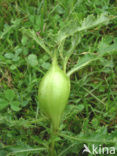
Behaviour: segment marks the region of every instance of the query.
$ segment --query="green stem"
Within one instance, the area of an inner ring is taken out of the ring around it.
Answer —
[[[57,65],[57,52],[55,50],[52,58],[52,64]]]
[[[63,63],[63,70],[66,74],[66,68],[67,64],[66,57]]]
[[[94,58],[87,61],[81,64],[82,65],[75,66],[69,71],[67,73],[68,78],[69,77],[73,74],[81,69],[87,65],[88,65],[94,61],[98,60],[99,59],[101,58],[99,57],[95,58]]]
[[[55,132],[57,132],[54,128],[52,123],[51,128],[51,138],[49,139],[51,139],[50,152],[49,156],[56,156],[55,145],[55,140],[57,133]]]

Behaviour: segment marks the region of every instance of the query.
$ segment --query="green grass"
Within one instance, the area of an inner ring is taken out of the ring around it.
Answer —
[[[40,81],[51,65],[51,57],[55,50],[57,51],[59,63],[62,69],[70,76],[71,82],[71,91],[69,101],[64,113],[61,124],[60,129],[56,138],[56,142],[55,147],[57,156],[82,156],[83,146],[84,142],[91,149],[92,144],[111,147],[114,146],[117,150],[117,66],[117,1],[111,0],[94,1],[88,0],[64,0],[60,1],[56,0],[34,0],[1,0],[0,3],[0,156],[43,156],[48,154],[50,143],[49,137],[51,133],[49,121],[41,114],[38,102],[38,86]]]

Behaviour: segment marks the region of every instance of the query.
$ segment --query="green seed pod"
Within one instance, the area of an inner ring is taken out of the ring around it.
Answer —
[[[51,121],[53,125],[54,129],[58,129],[60,122],[61,116],[64,110],[67,103],[70,91],[70,81],[67,75],[61,70],[57,64],[56,60],[54,60],[51,67],[44,77],[42,79],[39,86],[39,90],[38,94],[39,98],[39,102],[40,108],[45,115],[48,116]]]

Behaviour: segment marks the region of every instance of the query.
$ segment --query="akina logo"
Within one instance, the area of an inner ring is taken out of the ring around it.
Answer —
[[[84,149],[82,153],[86,153],[85,152],[92,154],[101,154],[114,155],[115,153],[115,147],[104,147],[101,145],[97,146],[94,144],[92,145],[92,149],[91,150],[86,146],[88,145],[84,144]]]

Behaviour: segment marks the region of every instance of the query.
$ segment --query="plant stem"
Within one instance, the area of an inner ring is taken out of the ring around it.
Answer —
[[[56,156],[55,145],[55,139],[57,134],[55,129],[54,128],[52,123],[51,128],[51,139],[50,137],[51,141],[50,150],[50,155],[48,156]]]
[[[57,60],[57,51],[55,50],[53,54],[52,60],[52,64],[55,65],[59,64],[58,63]]]
[[[69,77],[73,74],[81,69],[87,65],[88,65],[94,61],[98,60],[99,59],[101,58],[99,57],[95,58],[94,58],[87,61],[81,64],[82,65],[75,66],[69,71],[67,73],[68,78]]]

